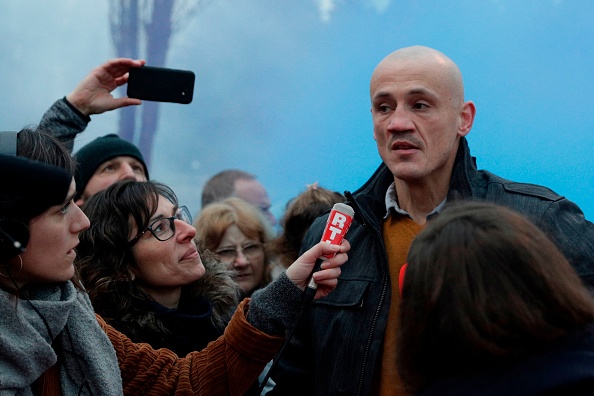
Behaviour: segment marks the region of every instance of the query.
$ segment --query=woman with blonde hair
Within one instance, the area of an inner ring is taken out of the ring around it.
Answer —
[[[213,252],[235,272],[235,278],[245,296],[250,296],[254,291],[267,285],[271,281],[270,262],[265,246],[272,238],[273,234],[268,223],[256,208],[240,198],[232,197],[219,202],[211,203],[201,210],[193,224],[197,231],[195,239],[207,249]]]

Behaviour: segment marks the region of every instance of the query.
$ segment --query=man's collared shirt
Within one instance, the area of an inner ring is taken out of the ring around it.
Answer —
[[[387,191],[385,196],[386,214],[384,217],[384,220],[391,216],[393,212],[401,214],[406,216],[412,219],[409,213],[399,207],[397,199],[396,191],[394,182],[392,182]],[[447,196],[442,202],[427,215],[427,221],[431,220],[431,218],[443,210],[447,200]]]

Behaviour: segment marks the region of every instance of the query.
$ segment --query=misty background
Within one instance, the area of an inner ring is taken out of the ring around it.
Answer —
[[[465,79],[466,99],[475,101],[478,113],[468,139],[478,167],[516,181],[546,185],[579,205],[589,220],[594,219],[594,134],[594,2],[587,0],[485,0],[421,1],[409,0],[215,0],[188,2],[188,15],[177,15],[163,66],[194,71],[196,75],[194,98],[190,105],[160,103],[149,172],[152,178],[170,185],[194,215],[200,210],[200,194],[205,180],[222,169],[239,168],[255,174],[268,190],[276,217],[282,216],[286,202],[314,182],[339,191],[357,189],[381,163],[372,134],[368,85],[373,68],[384,56],[401,47],[420,44],[441,50],[459,65]],[[54,101],[66,95],[91,69],[118,55],[110,32],[111,1],[71,0],[36,1],[22,0],[0,2],[0,130],[16,130],[37,122]],[[119,111],[93,116],[88,128],[75,142],[75,151],[95,138],[118,131]],[[115,96],[125,95],[125,90],[116,91]]]

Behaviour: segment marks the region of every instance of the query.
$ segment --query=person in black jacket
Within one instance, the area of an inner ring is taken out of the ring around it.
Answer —
[[[476,111],[474,103],[465,99],[462,75],[456,64],[440,51],[421,46],[412,46],[395,51],[379,63],[372,74],[370,86],[371,110],[375,140],[383,162],[365,184],[355,192],[345,194],[356,215],[347,236],[352,245],[349,262],[344,268],[339,286],[333,294],[313,304],[303,325],[296,329],[291,345],[286,348],[272,377],[277,385],[271,394],[286,395],[308,394],[317,395],[403,395],[408,394],[399,377],[396,361],[397,333],[400,302],[398,279],[401,267],[405,262],[411,242],[433,218],[438,216],[445,203],[460,199],[479,199],[506,206],[523,214],[548,236],[566,257],[583,282],[590,288],[594,287],[594,224],[586,220],[583,213],[577,205],[543,186],[509,181],[484,170],[478,170],[475,158],[471,156],[466,136],[472,128]],[[314,245],[319,239],[328,216],[324,215],[315,221],[304,239],[302,250]]]
[[[403,275],[402,297],[398,338],[398,367],[410,393],[422,395],[493,395],[515,394],[524,396],[545,394],[566,395],[591,395],[594,388],[594,300],[567,261],[545,234],[520,214],[500,206],[482,202],[463,202],[447,205],[441,215],[431,222],[412,243]]]

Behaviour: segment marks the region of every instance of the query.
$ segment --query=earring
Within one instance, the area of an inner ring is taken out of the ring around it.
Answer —
[[[18,255],[20,262],[20,267],[16,274],[15,275],[15,276],[19,274],[22,270],[23,266],[23,263],[21,255],[20,254]]]
[[[19,274],[23,267],[23,263],[21,255],[18,255],[18,257],[20,261],[20,267],[18,271],[13,275],[12,276],[15,276]],[[11,278],[11,276],[12,275],[6,275],[1,272],[0,271],[0,276],[7,278]],[[7,271],[10,274],[10,269],[9,271],[8,265],[6,265]]]

